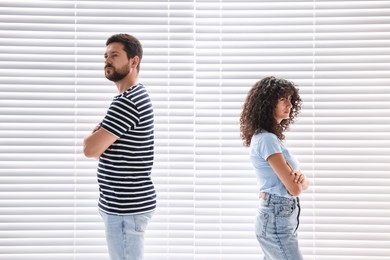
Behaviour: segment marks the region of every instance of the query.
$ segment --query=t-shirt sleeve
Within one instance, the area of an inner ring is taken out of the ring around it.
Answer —
[[[112,102],[102,122],[102,126],[103,128],[119,138],[121,136],[127,131],[135,128],[139,123],[139,113],[136,105],[129,99],[125,97],[121,97]]]
[[[258,152],[261,157],[265,160],[271,155],[277,153],[282,153],[282,149],[278,139],[275,134],[267,133],[259,140],[258,147]]]

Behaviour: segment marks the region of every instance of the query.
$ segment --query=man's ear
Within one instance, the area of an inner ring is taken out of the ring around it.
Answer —
[[[136,68],[138,65],[140,60],[138,56],[134,56],[132,59],[131,66],[132,68]]]

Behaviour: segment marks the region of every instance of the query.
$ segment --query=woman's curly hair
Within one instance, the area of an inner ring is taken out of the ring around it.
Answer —
[[[283,79],[271,76],[262,79],[255,83],[249,91],[245,102],[243,106],[243,110],[240,117],[240,124],[241,138],[244,142],[244,146],[250,146],[252,136],[262,130],[265,130],[275,134],[280,140],[284,140],[283,132],[288,129],[289,125],[293,123],[301,108],[302,101],[299,95],[299,91],[293,82]],[[279,125],[274,118],[274,110],[280,98],[286,98],[291,95],[291,102],[292,106],[289,119],[283,119]]]

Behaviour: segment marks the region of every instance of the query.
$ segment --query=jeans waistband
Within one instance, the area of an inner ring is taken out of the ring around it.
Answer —
[[[260,197],[265,201],[267,205],[272,204],[286,204],[295,203],[299,203],[299,198],[297,197],[293,197],[289,198],[273,194],[265,193],[261,193]]]

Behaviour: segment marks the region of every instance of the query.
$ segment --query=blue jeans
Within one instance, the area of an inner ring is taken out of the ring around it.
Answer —
[[[149,222],[154,212],[150,212],[133,215],[111,215],[99,210],[104,222],[105,228],[106,238],[109,254],[111,260],[143,260],[144,238],[144,233]]]
[[[261,202],[256,219],[256,235],[264,254],[264,260],[303,260],[303,258],[298,245],[297,231],[299,224],[300,207],[299,198],[286,198],[266,193],[265,200],[260,198]]]

